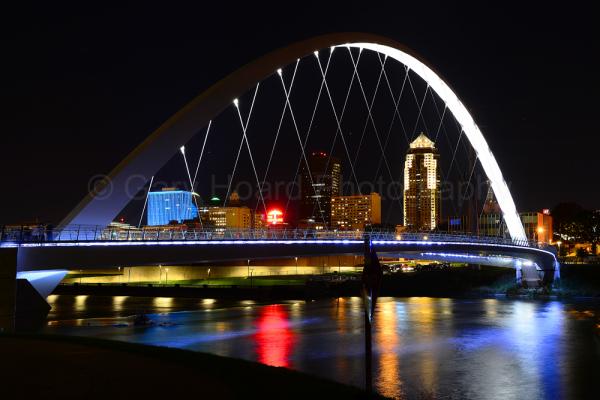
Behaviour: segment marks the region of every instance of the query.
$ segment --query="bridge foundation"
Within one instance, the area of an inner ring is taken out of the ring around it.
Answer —
[[[27,272],[18,272],[18,248],[0,248],[0,332],[8,332],[36,330],[43,325],[51,308],[45,299],[57,285],[64,276],[66,271],[59,270]]]
[[[13,332],[15,329],[16,305],[16,291],[17,285],[16,281],[17,267],[17,248],[0,248],[0,332]]]

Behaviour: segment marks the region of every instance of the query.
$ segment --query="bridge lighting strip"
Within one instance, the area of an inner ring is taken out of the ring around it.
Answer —
[[[425,256],[448,257],[458,257],[472,259],[479,259],[496,260],[506,262],[511,262],[519,258],[515,257],[495,256],[491,255],[485,256],[467,254],[451,253],[440,253],[426,252],[419,255]]]
[[[492,187],[502,211],[509,232],[513,240],[526,240],[526,235],[508,187],[496,160],[491,151],[482,133],[467,109],[457,96],[441,77],[425,64],[409,54],[398,49],[380,44],[362,42],[364,43],[349,43],[336,47],[352,47],[371,50],[392,58],[408,67],[423,79],[445,103],[461,126],[475,150],[484,170],[491,182]]]
[[[221,240],[215,239],[213,240],[196,240],[148,241],[102,241],[68,242],[36,243],[10,244],[2,244],[2,247],[24,247],[28,248],[43,247],[99,247],[122,246],[185,245],[241,245],[264,244],[342,244],[346,245],[353,244],[363,244],[364,240],[356,239],[258,239]],[[508,248],[524,250],[529,250],[546,253],[556,258],[555,254],[546,250],[530,247],[519,246],[507,244],[464,242],[430,241],[375,240],[372,240],[372,244],[385,246],[396,245],[404,246],[411,245],[417,245],[421,246],[432,245],[438,246],[451,245],[504,248]]]
[[[372,243],[376,245],[387,245],[408,244],[425,245],[429,244],[438,245],[464,245],[486,247],[510,248],[519,249],[526,249],[546,253],[553,256],[556,260],[556,256],[552,252],[545,250],[537,248],[531,247],[519,246],[507,244],[485,243],[458,242],[430,241],[407,241],[385,240],[373,240]]]

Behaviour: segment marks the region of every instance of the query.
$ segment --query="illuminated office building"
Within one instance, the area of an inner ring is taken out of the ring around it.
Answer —
[[[206,212],[205,218],[208,223],[207,225],[214,228],[243,229],[248,229],[252,228],[252,213],[248,207],[242,206],[238,207],[209,207]]]
[[[167,225],[174,222],[179,223],[186,221],[192,220],[198,217],[198,210],[195,204],[194,197],[198,195],[188,191],[179,190],[175,188],[163,188],[162,191],[148,192],[147,217],[147,225],[152,226]]]
[[[373,225],[381,223],[381,196],[377,193],[372,193],[368,195],[336,196],[332,197],[331,202],[331,226],[333,229],[346,230],[364,230],[366,226]]]
[[[423,230],[431,230],[436,228],[440,219],[441,211],[440,171],[439,166],[439,153],[435,147],[435,143],[428,138],[425,134],[421,133],[410,145],[405,159],[404,178],[404,224],[408,229]]]

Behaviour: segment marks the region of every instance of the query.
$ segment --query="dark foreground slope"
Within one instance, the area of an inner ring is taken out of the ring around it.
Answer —
[[[67,398],[88,399],[177,399],[182,398],[221,399],[308,399],[329,398],[360,399],[365,397],[365,393],[359,389],[286,369],[271,367],[256,363],[189,351],[92,339],[41,335],[37,336],[0,336],[0,398],[45,399]]]

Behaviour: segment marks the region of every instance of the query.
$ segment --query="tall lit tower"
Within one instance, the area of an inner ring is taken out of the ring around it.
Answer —
[[[436,228],[441,214],[441,198],[440,183],[439,154],[433,141],[428,138],[425,134],[421,133],[410,145],[406,156],[404,172],[404,226],[418,230],[431,230]]]
[[[341,195],[342,175],[341,163],[338,158],[331,156],[321,151],[314,151],[308,157],[308,168],[304,165],[302,166],[300,188],[300,194],[301,198],[299,219],[302,221],[316,223],[323,223],[327,226],[330,226],[331,216],[331,197]]]

